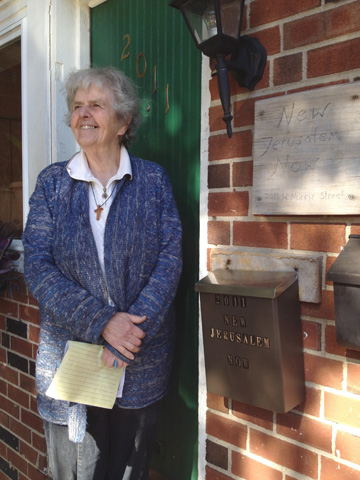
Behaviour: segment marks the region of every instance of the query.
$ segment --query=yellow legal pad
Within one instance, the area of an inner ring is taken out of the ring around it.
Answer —
[[[111,409],[114,405],[122,376],[124,372],[124,368],[109,368],[103,363],[101,357],[104,346],[82,343],[83,342],[68,341],[68,348],[56,374],[46,393],[51,398]]]

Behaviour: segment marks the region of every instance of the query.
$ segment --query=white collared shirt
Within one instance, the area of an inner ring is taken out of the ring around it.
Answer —
[[[132,176],[132,172],[130,158],[126,149],[122,144],[120,154],[120,162],[118,171],[107,183],[105,188],[108,195],[107,200],[103,198],[104,188],[100,181],[92,175],[85,153],[82,151],[73,156],[67,165],[67,171],[73,179],[85,181],[89,183],[89,212],[90,222],[96,245],[99,259],[102,270],[105,277],[104,252],[104,237],[106,222],[110,207],[115,195],[111,195],[116,187],[117,181],[122,179],[126,175]],[[125,380],[125,375],[126,367],[124,367],[124,372],[122,376],[117,395],[117,397],[122,397],[122,393]],[[97,215],[95,211],[100,204],[102,209],[99,221]],[[108,299],[109,305],[115,305],[110,296]]]
[[[105,273],[104,260],[104,236],[107,216],[111,205],[114,198],[113,191],[116,187],[118,181],[122,179],[126,174],[132,176],[132,172],[130,158],[126,149],[122,144],[120,154],[120,162],[118,171],[108,182],[104,190],[102,183],[92,174],[85,154],[82,150],[73,157],[69,162],[66,168],[70,176],[75,179],[85,181],[89,183],[89,212],[90,222],[95,240],[100,263],[103,273]],[[100,219],[97,221],[97,215],[95,211],[99,204],[102,209]],[[107,194],[107,199],[102,196],[105,190]]]

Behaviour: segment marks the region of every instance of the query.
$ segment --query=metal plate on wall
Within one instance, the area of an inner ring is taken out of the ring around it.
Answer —
[[[231,272],[226,270],[216,272],[197,283],[196,288],[200,293],[207,387],[211,392],[277,412],[286,412],[304,400],[304,372],[302,348],[302,335],[298,296],[298,286],[296,276],[285,272]],[[239,279],[237,286],[235,278]]]

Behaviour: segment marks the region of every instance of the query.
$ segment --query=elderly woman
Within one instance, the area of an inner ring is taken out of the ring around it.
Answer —
[[[159,165],[138,158],[126,151],[139,123],[139,102],[132,83],[123,73],[112,68],[81,70],[70,75],[67,84],[67,99],[71,129],[81,149],[70,161],[51,165],[40,172],[35,191],[30,200],[30,210],[23,238],[25,249],[25,276],[28,287],[39,304],[41,318],[40,341],[37,357],[36,377],[38,410],[43,420],[52,475],[55,480],[123,479],[139,480],[148,478],[159,401],[167,392],[174,341],[174,317],[172,305],[181,272],[181,227],[167,174]],[[70,340],[104,345],[103,360],[107,367],[126,366],[125,381],[122,393],[111,410],[70,403],[49,398],[46,392],[64,355],[65,345]]]

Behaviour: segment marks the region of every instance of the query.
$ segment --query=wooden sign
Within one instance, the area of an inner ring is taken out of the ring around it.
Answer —
[[[348,215],[360,213],[360,82],[333,86],[257,101],[255,105],[253,206],[254,214],[275,215],[307,215],[311,214]]]

